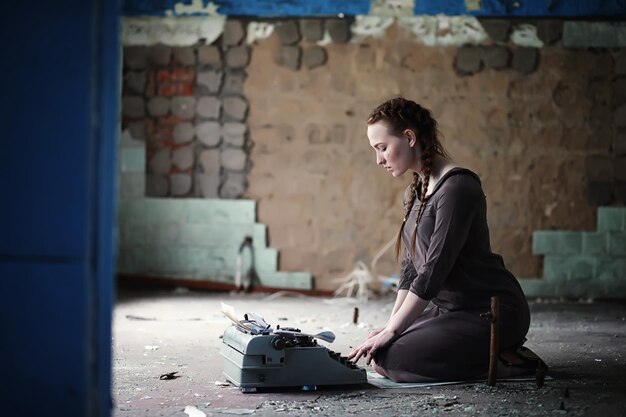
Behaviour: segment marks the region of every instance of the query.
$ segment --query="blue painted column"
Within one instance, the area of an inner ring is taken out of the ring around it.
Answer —
[[[12,2],[4,7],[0,33],[4,41],[0,109],[0,367],[0,403],[7,414],[47,416],[108,416],[111,412],[111,317],[114,283],[113,236],[119,96],[119,24],[121,3],[114,1],[63,1]]]

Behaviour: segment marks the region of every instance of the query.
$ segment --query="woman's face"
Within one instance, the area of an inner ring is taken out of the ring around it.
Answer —
[[[376,163],[382,166],[395,177],[400,177],[409,169],[419,172],[421,168],[421,162],[418,156],[418,147],[414,132],[408,129],[404,131],[401,136],[396,136],[388,129],[387,124],[383,121],[379,121],[367,126],[367,134],[370,144],[374,149],[376,153]]]

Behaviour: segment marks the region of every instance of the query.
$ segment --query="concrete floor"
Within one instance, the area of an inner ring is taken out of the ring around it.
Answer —
[[[310,333],[325,329],[334,331],[338,339],[328,348],[345,354],[366,336],[370,329],[387,321],[393,300],[392,296],[365,304],[300,296],[234,295],[223,293],[190,292],[184,289],[162,291],[125,291],[120,293],[114,314],[113,331],[114,415],[118,417],[135,416],[187,416],[183,411],[186,406],[195,406],[208,416],[237,415],[276,416],[316,415],[323,416],[363,415],[382,416],[409,416],[427,414],[444,414],[448,416],[626,416],[626,303],[531,302],[532,321],[526,345],[542,356],[550,367],[551,379],[540,389],[533,383],[498,383],[495,388],[480,383],[426,388],[378,389],[369,385],[352,386],[339,389],[320,388],[316,391],[289,390],[244,395],[235,387],[215,384],[223,381],[220,336],[229,323],[220,312],[220,301],[233,305],[238,313],[255,312],[264,317],[270,324],[295,327]],[[180,378],[160,381],[160,375],[175,371]],[[354,306],[360,308],[359,324],[351,324]]]

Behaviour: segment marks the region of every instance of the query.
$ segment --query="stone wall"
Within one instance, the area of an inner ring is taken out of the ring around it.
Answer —
[[[409,178],[396,180],[377,167],[365,134],[365,119],[375,104],[400,93],[432,109],[442,128],[443,142],[456,162],[479,173],[488,199],[488,216],[494,250],[503,255],[507,266],[519,277],[542,277],[542,260],[532,254],[532,232],[537,229],[593,230],[596,221],[595,206],[609,202],[623,205],[623,134],[621,130],[623,53],[620,49],[568,49],[550,31],[540,48],[512,43],[510,28],[504,41],[486,40],[473,47],[425,46],[412,31],[394,24],[385,29],[384,36],[370,37],[349,43],[325,45],[326,64],[315,68],[283,66],[281,56],[286,44],[279,33],[254,45],[244,91],[250,104],[249,125],[253,144],[247,197],[258,201],[260,220],[268,225],[270,244],[280,250],[280,270],[310,269],[320,288],[333,288],[332,278],[346,274],[358,258],[369,262],[380,247],[394,236],[402,218],[401,197]],[[493,64],[489,52],[505,49],[504,64]],[[381,271],[391,274],[398,270],[389,256],[381,264]],[[461,62],[472,47],[474,70],[465,70]],[[302,41],[302,49],[311,46]]]
[[[359,259],[369,263],[379,248],[394,237],[402,217],[401,198],[410,178],[394,179],[377,166],[365,134],[367,114],[381,101],[402,94],[430,108],[439,121],[444,144],[456,162],[479,173],[488,199],[488,216],[494,250],[503,255],[507,266],[519,277],[542,277],[543,260],[532,252],[533,230],[592,231],[596,223],[596,206],[625,204],[626,102],[626,52],[614,39],[624,39],[624,27],[609,23],[546,21],[513,21],[451,16],[359,16],[339,18],[259,20],[188,17],[195,30],[182,30],[185,18],[139,19],[126,25],[123,125],[127,139],[146,141],[147,196],[246,198],[257,202],[258,221],[268,225],[269,246],[277,249],[280,271],[311,271],[319,289],[335,289],[334,278],[345,276]],[[136,193],[141,189],[139,172],[125,172],[121,192]],[[397,274],[397,265],[388,253],[379,263],[379,273]],[[138,165],[141,151],[126,151],[125,159]],[[171,30],[171,46],[158,29],[165,25]]]

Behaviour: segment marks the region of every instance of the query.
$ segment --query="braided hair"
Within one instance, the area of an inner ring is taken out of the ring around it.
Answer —
[[[395,250],[396,260],[399,256],[402,238],[402,233],[416,198],[420,201],[415,226],[411,235],[410,254],[414,256],[417,232],[417,228],[424,212],[426,204],[426,195],[434,157],[438,155],[445,158],[449,158],[439,139],[438,123],[432,116],[431,111],[412,101],[399,96],[381,104],[372,111],[367,120],[370,125],[383,120],[394,135],[401,136],[406,129],[411,129],[415,134],[421,149],[422,170],[424,181],[420,181],[420,176],[414,171],[413,180],[409,187],[409,194],[406,199],[405,214],[396,239]]]

